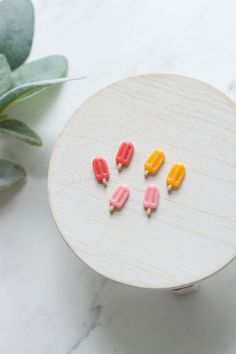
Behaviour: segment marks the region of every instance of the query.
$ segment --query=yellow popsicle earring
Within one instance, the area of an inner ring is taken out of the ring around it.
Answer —
[[[168,192],[171,192],[173,188],[179,188],[184,178],[186,171],[186,170],[185,166],[181,163],[175,163],[171,168],[166,179],[167,187]]]
[[[146,177],[150,174],[156,174],[161,167],[164,162],[165,158],[165,155],[163,151],[159,150],[154,150],[150,156],[149,156],[144,165],[144,176]]]

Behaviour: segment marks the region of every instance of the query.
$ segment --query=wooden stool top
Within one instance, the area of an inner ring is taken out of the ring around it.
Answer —
[[[89,266],[100,274],[120,282],[140,287],[155,288],[174,288],[192,283],[207,277],[218,271],[235,257],[236,249],[236,105],[222,93],[205,83],[197,80],[181,76],[168,74],[151,74],[131,78],[117,82],[98,92],[79,107],[67,124],[56,144],[52,155],[49,172],[49,198],[53,214],[58,227],[65,240],[75,253]],[[109,215],[108,197],[119,184],[127,184],[130,189],[130,198],[122,211]],[[180,189],[167,194],[165,179],[168,172],[174,162],[183,162],[186,166],[186,177]],[[166,161],[156,176],[145,179],[143,175],[143,163],[154,149],[160,149],[166,152]],[[135,146],[135,154],[129,167],[118,173],[115,163],[115,155],[120,143],[126,140],[132,141]],[[97,183],[93,174],[91,163],[95,156],[105,156],[110,168],[111,178],[106,189]],[[154,184],[160,188],[160,198],[159,207],[149,220],[146,215],[143,206],[144,190],[149,183]]]

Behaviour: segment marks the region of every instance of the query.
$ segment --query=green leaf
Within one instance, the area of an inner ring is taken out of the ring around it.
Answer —
[[[10,89],[11,85],[11,71],[5,56],[0,54],[0,96],[4,93]]]
[[[30,0],[2,0],[0,3],[0,53],[5,55],[9,63],[11,68],[14,69],[18,67],[25,61],[29,54],[31,49],[34,29],[34,10],[32,4]]]
[[[25,182],[26,180],[26,172],[24,168],[20,165],[14,162],[4,159],[0,159],[0,190],[6,189],[14,185]]]
[[[0,115],[0,121],[3,120],[4,120],[8,119],[8,115],[5,114],[3,115],[4,114]]]
[[[6,119],[8,120],[4,120],[0,121],[0,133],[4,133],[16,138],[25,142],[32,145],[38,146],[42,145],[42,143],[41,139],[37,133],[36,133],[32,130],[24,123],[20,121],[11,119]]]
[[[27,99],[33,96],[43,90],[55,84],[57,84],[62,83],[67,81],[84,79],[84,77],[79,77],[81,78],[60,78],[58,79],[41,81],[33,83],[24,84],[16,87],[7,92],[3,95],[0,98],[0,112],[4,110],[5,108],[11,104]]]
[[[13,87],[18,86],[27,83],[37,82],[38,81],[49,80],[62,77],[65,75],[67,68],[68,64],[67,60],[64,56],[54,55],[55,56],[50,56],[37,60],[31,62],[23,65],[14,71],[12,73],[12,77]]]

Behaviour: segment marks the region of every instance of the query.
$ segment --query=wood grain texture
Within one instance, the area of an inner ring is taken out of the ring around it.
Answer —
[[[236,247],[236,105],[222,93],[203,82],[190,78],[168,74],[151,74],[131,78],[116,83],[100,91],[86,101],[75,113],[67,124],[56,144],[52,156],[49,171],[49,198],[54,217],[60,231],[67,243],[78,256],[94,270],[114,280],[139,287],[160,288],[176,288],[205,278],[219,270],[235,257]],[[170,194],[166,192],[165,178],[172,164],[179,161],[183,162],[187,168],[187,174],[181,189]],[[111,215],[108,211],[108,197],[118,184],[128,184],[132,193],[124,209]],[[145,180],[143,176],[143,163],[153,149],[160,149],[166,152],[166,161],[157,176]],[[115,155],[120,142],[129,140],[135,143],[135,154],[130,167],[118,174],[115,164]],[[96,183],[91,166],[92,159],[97,155],[104,156],[110,165],[111,180],[107,189]],[[143,207],[144,190],[148,183],[153,183],[160,187],[160,198],[159,209],[149,220],[146,216]]]

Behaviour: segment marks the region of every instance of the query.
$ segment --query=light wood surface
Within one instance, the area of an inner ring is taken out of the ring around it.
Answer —
[[[49,197],[52,210],[56,223],[64,239],[76,254],[90,267],[103,275],[120,282],[140,287],[159,288],[174,288],[192,283],[207,277],[219,270],[235,257],[236,249],[236,105],[222,93],[203,82],[189,78],[170,74],[151,74],[131,78],[115,83],[92,96],[77,110],[67,124],[56,144],[51,159],[49,171]],[[180,189],[169,194],[166,189],[165,178],[173,162],[184,162],[187,170],[185,179]],[[143,164],[148,155],[155,149],[160,149],[166,152],[166,162],[156,176],[145,179],[143,175]],[[115,155],[119,145],[123,140],[131,140],[135,145],[135,155],[128,169],[118,173],[115,162]],[[130,186],[130,198],[122,211],[110,214],[108,208],[108,199],[111,193],[120,183]],[[110,167],[111,179],[106,189],[95,181],[91,165],[92,159],[98,155],[106,158]],[[156,184],[160,189],[159,209],[148,219],[143,206],[144,190],[148,183]]]

